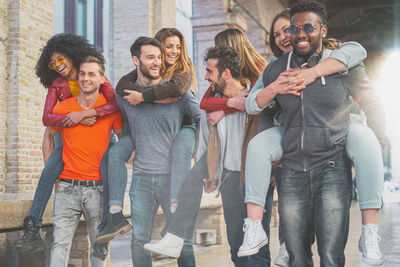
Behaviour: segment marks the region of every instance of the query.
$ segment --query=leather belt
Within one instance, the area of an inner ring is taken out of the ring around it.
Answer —
[[[90,180],[82,180],[64,179],[60,178],[59,180],[62,182],[71,183],[69,184],[82,186],[89,187],[102,185],[102,180],[88,181]]]

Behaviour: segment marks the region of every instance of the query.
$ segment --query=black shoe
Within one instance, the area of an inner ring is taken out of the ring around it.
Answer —
[[[131,230],[133,228],[132,227],[124,216],[123,215],[121,210],[120,212],[113,214],[109,213],[107,218],[107,222],[105,226],[103,228],[96,236],[96,242],[100,243],[104,243],[109,241],[119,234],[123,234]]]
[[[19,239],[15,242],[15,248],[21,249],[25,249],[39,251],[43,251],[45,247],[39,232],[40,228],[35,226],[31,216],[29,216],[24,219],[24,235]]]
[[[106,258],[108,254],[109,249],[108,251],[109,242],[101,243],[99,243],[95,242],[93,248],[93,256],[104,261]]]

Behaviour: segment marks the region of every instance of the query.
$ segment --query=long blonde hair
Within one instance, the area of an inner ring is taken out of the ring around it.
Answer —
[[[248,82],[256,81],[260,75],[262,70],[267,66],[267,62],[256,50],[252,45],[244,33],[240,30],[235,28],[231,28],[223,31],[219,33],[215,36],[215,46],[222,46],[231,47],[235,49],[238,53],[240,57],[242,62],[240,72],[241,80]]]
[[[164,47],[164,42],[166,38],[173,36],[177,36],[180,40],[181,53],[178,59],[174,65],[166,67],[165,53],[163,53],[162,58],[161,74],[168,80],[170,80],[177,70],[183,72],[190,71],[192,76],[192,89],[195,90],[197,89],[197,85],[196,80],[194,66],[192,60],[188,57],[187,52],[186,43],[183,35],[178,29],[174,28],[162,28],[156,33],[154,38],[158,40]]]

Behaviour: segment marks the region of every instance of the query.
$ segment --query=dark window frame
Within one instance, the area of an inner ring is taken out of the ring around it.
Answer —
[[[94,46],[98,51],[103,52],[104,48],[103,43],[103,0],[95,0],[94,3]],[[65,25],[64,29],[66,33],[72,33],[77,34],[77,12],[78,0],[65,0]],[[87,32],[87,25],[85,20],[85,32]],[[85,2],[87,0],[79,0]],[[86,13],[85,17],[88,15]],[[83,37],[87,38],[86,36]],[[87,13],[87,7],[86,10]]]

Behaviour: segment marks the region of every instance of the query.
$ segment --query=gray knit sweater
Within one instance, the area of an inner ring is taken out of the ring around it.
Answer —
[[[199,104],[192,92],[189,91],[176,102],[168,104],[146,103],[142,103],[136,106],[131,105],[120,96],[116,95],[117,102],[123,114],[129,125],[129,127],[136,149],[136,155],[133,169],[144,173],[157,174],[170,174],[171,149],[174,138],[181,128],[183,115],[187,114],[194,119],[196,123],[199,122],[201,115]]]

